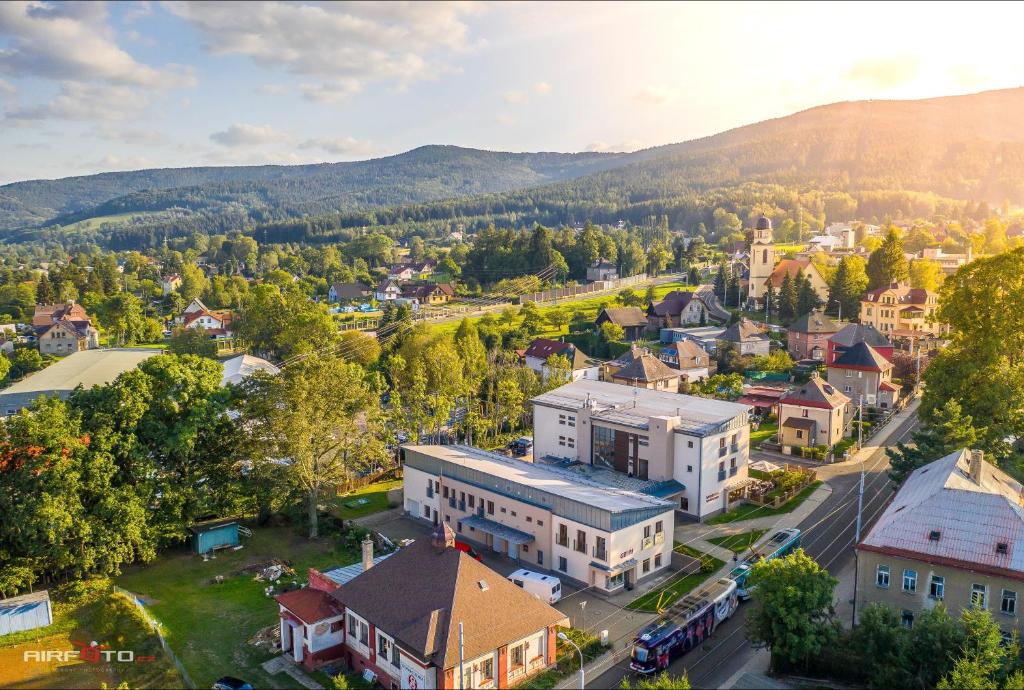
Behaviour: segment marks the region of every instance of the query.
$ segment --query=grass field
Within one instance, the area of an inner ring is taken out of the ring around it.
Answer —
[[[737,553],[745,551],[761,537],[767,532],[767,529],[756,529],[748,532],[720,537],[709,538],[708,541],[712,543]]]
[[[297,683],[284,674],[269,676],[258,666],[271,655],[246,643],[257,631],[278,621],[278,604],[262,593],[266,583],[253,580],[253,575],[238,572],[243,567],[276,558],[290,560],[296,572],[295,581],[304,582],[309,567],[325,568],[350,564],[358,560],[358,547],[348,547],[332,539],[308,540],[290,527],[254,528],[253,537],[243,539],[244,548],[238,551],[223,551],[215,559],[205,562],[185,549],[166,554],[153,564],[136,568],[115,580],[117,584],[141,597],[154,617],[162,623],[165,636],[198,687],[210,687],[217,678],[226,675],[242,678],[257,687],[298,688]],[[224,584],[212,584],[216,575],[224,576]]]
[[[111,592],[109,580],[97,580],[72,585],[50,591],[54,617],[53,624],[43,628],[0,637],[0,688],[98,688],[103,682],[113,689],[123,682],[132,688],[183,688],[184,684],[136,607],[125,597]],[[74,643],[88,644],[94,641],[108,646],[110,650],[131,650],[136,657],[153,657],[152,661],[130,663],[118,661],[90,663],[77,659],[64,662],[51,661],[44,663],[25,660],[25,651],[48,650],[73,650],[78,648]]]
[[[338,509],[337,516],[347,520],[361,517],[389,509],[387,497],[388,491],[402,486],[402,479],[386,481],[368,485],[338,498],[334,501]],[[351,506],[346,504],[359,502],[362,504]]]
[[[126,223],[138,218],[150,216],[159,215],[161,212],[129,212],[131,213],[115,214],[94,217],[82,220],[66,226],[66,229],[83,230],[97,230],[104,224],[117,224]]]
[[[772,439],[777,435],[778,429],[778,422],[762,422],[757,430],[750,433],[750,448],[755,448],[763,441]]]
[[[673,575],[666,583],[635,599],[626,605],[626,609],[655,613],[681,598],[696,588],[724,565],[723,561],[685,545],[677,543],[673,550],[697,559],[704,559],[712,565],[708,572],[699,572],[681,577]]]
[[[794,498],[777,508],[760,507],[750,504],[744,504],[732,511],[718,515],[708,520],[706,524],[723,524],[757,518],[785,514],[791,512],[805,501],[822,482],[814,481],[798,493]]]

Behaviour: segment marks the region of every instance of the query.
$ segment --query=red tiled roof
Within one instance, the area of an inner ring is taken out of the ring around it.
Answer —
[[[533,357],[539,359],[546,360],[551,356],[557,354],[563,354],[574,346],[569,343],[565,343],[545,338],[538,338],[532,341],[524,353],[525,356]]]
[[[274,597],[276,601],[305,623],[312,624],[325,619],[341,615],[344,609],[328,593],[317,589],[304,588],[280,594]]]

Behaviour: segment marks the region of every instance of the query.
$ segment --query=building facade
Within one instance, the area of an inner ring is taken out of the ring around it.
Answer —
[[[916,335],[940,336],[946,332],[947,327],[935,321],[935,313],[938,307],[938,295],[928,290],[909,287],[904,284],[894,283],[886,287],[867,292],[861,300],[860,317],[861,322],[875,327],[878,331],[890,338],[909,337]]]
[[[864,404],[890,409],[899,399],[899,387],[892,383],[893,365],[867,343],[861,342],[847,349],[827,366],[828,383],[837,389],[856,403],[862,400]]]
[[[657,482],[613,481],[612,473],[574,471],[566,468],[520,460],[465,446],[404,446],[405,513],[420,519],[450,526],[457,537],[509,556],[532,569],[541,568],[603,591],[617,591],[670,566],[675,503],[643,491],[660,489]]]
[[[906,626],[912,626],[922,613],[942,601],[953,617],[972,605],[991,611],[996,624],[1007,634],[1021,631],[1017,599],[1024,596],[1024,515],[1020,509],[1024,488],[1013,478],[985,461],[982,452],[962,449],[915,470],[903,484],[890,505],[858,546],[857,610],[878,601],[895,608]]]
[[[771,220],[763,215],[758,220],[754,230],[750,248],[749,271],[749,285],[748,300],[753,308],[763,308],[767,282],[775,266],[775,248]]]
[[[828,349],[828,339],[841,330],[841,326],[828,317],[820,310],[814,310],[796,319],[788,328],[787,343],[787,351],[796,361],[807,360],[825,361]]]
[[[749,455],[749,407],[745,405],[663,391],[641,389],[604,382],[578,381],[537,396],[532,400],[534,417],[534,457],[561,460],[642,480],[662,483],[658,495],[673,499],[683,519],[704,520],[727,509],[730,495],[746,486]]]
[[[841,441],[845,434],[846,420],[850,411],[850,398],[823,380],[814,372],[808,382],[789,391],[779,402],[779,441],[785,454],[790,454],[796,448],[824,445],[831,447]]]

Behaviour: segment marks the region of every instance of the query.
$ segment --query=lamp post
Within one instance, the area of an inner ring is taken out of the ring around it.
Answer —
[[[581,613],[581,617],[582,621],[581,626],[581,630],[585,631],[586,628],[585,623],[585,608],[588,601],[583,601],[580,603]]]
[[[564,632],[558,632],[557,635],[558,639],[559,639],[575,648],[579,655],[580,659],[580,690],[585,690],[585,681],[584,662],[582,652],[578,645],[571,640]]]

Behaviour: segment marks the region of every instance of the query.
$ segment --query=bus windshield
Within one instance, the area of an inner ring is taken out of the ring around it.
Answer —
[[[634,646],[633,653],[633,658],[640,662],[644,662],[648,659],[649,652],[646,648],[638,646]]]

